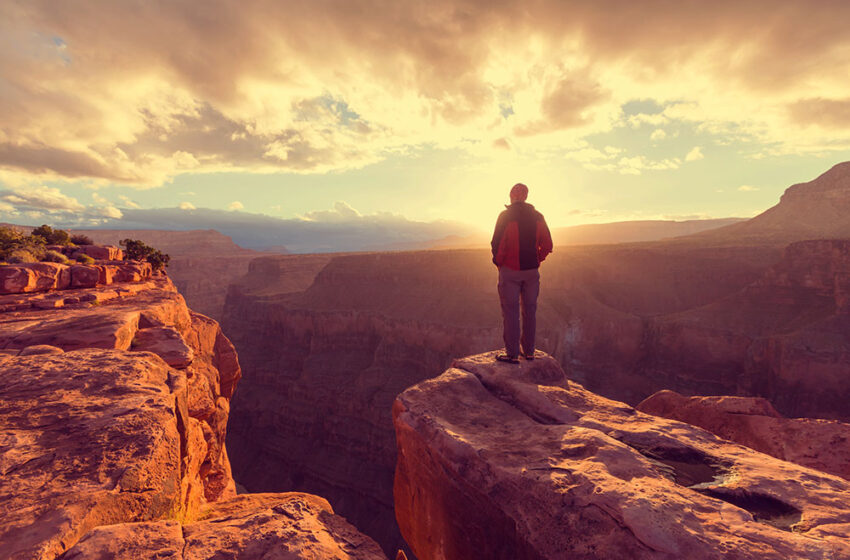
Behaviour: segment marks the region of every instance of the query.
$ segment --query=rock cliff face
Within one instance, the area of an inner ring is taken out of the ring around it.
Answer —
[[[766,399],[755,397],[707,396],[685,397],[673,391],[663,390],[640,403],[636,408],[642,412],[685,422],[709,431],[724,439],[733,441],[777,458],[841,477],[850,481],[850,425],[831,420],[782,417]]]
[[[646,328],[642,342],[644,349],[640,367],[634,373],[651,381],[657,389],[669,388],[688,394],[722,394],[763,396],[769,399],[782,414],[789,416],[842,419],[850,418],[846,404],[850,394],[850,383],[846,374],[850,365],[850,315],[847,308],[848,279],[850,275],[850,240],[822,240],[794,243],[787,248],[783,259],[764,274],[761,279],[736,294],[702,307],[653,319]]]
[[[286,495],[237,497],[224,440],[231,400],[241,373],[235,349],[214,321],[189,309],[168,278],[160,276],[141,281],[43,293],[0,295],[0,366],[5,381],[0,385],[0,503],[4,522],[0,532],[0,557],[18,559],[91,558],[208,558],[220,550],[244,558],[260,558],[264,550],[289,549],[295,558],[384,558],[375,544],[357,533],[320,498]],[[40,304],[47,296],[62,304],[49,308]]]
[[[846,500],[849,481],[782,461],[731,443],[693,426],[640,413],[622,403],[602,398],[567,380],[556,361],[545,356],[514,366],[496,362],[491,353],[459,360],[439,377],[418,384],[402,393],[393,406],[399,460],[395,478],[395,508],[402,533],[418,557],[433,559],[681,559],[829,559],[850,556],[850,512]]]

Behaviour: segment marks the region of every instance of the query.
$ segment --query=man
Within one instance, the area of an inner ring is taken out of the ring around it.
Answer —
[[[499,269],[499,281],[498,286],[503,318],[503,335],[506,353],[495,356],[497,360],[514,364],[519,363],[520,350],[526,360],[534,360],[536,320],[536,304],[539,291],[539,265],[554,248],[550,232],[542,214],[527,203],[528,187],[518,182],[510,191],[510,205],[499,215],[491,243],[493,262]],[[522,329],[520,332],[520,302],[522,310]]]

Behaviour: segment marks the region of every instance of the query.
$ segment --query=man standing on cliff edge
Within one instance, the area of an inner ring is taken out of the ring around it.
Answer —
[[[506,353],[495,356],[497,360],[514,364],[519,363],[520,350],[526,360],[534,360],[536,320],[536,304],[539,291],[539,265],[554,248],[550,232],[542,214],[527,202],[528,187],[518,182],[510,191],[510,205],[499,215],[491,243],[493,262],[499,269],[498,287],[503,318],[503,335]],[[520,332],[520,302],[522,311],[522,328]]]

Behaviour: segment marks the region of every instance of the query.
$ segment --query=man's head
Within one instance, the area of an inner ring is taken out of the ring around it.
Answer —
[[[510,199],[511,203],[518,202],[523,202],[527,199],[528,193],[528,188],[525,184],[517,183],[512,188],[510,192]]]

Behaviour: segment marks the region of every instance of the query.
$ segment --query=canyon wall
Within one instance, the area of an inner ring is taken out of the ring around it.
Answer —
[[[395,502],[398,521],[405,539],[419,558],[454,560],[480,558],[513,560],[698,559],[774,560],[843,558],[850,555],[850,510],[845,499],[850,486],[846,480],[780,460],[721,439],[699,428],[635,411],[623,403],[605,399],[568,380],[555,360],[545,355],[514,365],[498,363],[493,352],[458,360],[439,377],[418,383],[400,395],[393,406],[399,460],[395,478]]]
[[[375,543],[355,530],[321,498],[299,494],[237,495],[224,440],[230,403],[241,374],[236,351],[215,321],[190,310],[167,276],[155,275],[135,280],[76,288],[70,283],[37,287],[40,292],[0,295],[0,367],[5,381],[0,386],[0,503],[4,522],[0,532],[0,557],[13,559],[136,558],[208,558],[221,554],[243,558],[259,558],[288,551],[292,558],[385,558]]]

